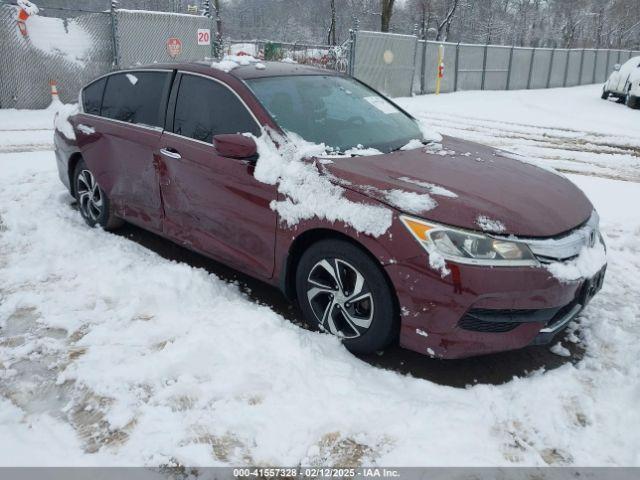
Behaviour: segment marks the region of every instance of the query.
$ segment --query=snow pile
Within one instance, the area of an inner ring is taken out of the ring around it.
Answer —
[[[65,21],[59,18],[46,17],[42,16],[30,16],[26,22],[29,34],[28,37],[30,43],[36,48],[49,55],[63,58],[79,66],[84,66],[88,53],[92,47],[93,43],[92,37],[74,20]]]
[[[252,56],[248,55],[225,55],[221,61],[217,62],[212,62],[211,67],[221,70],[227,73],[236,68],[242,66],[246,66],[254,64],[257,69],[264,69],[265,67],[260,61]]]
[[[430,194],[438,196],[442,196],[452,198],[457,198],[458,195],[443,187],[432,183],[422,181],[408,177],[400,177],[396,179],[404,182],[419,186],[427,190]]]
[[[261,182],[277,186],[279,193],[284,195],[285,199],[272,201],[271,208],[278,213],[281,220],[289,226],[294,226],[302,220],[307,220],[315,217],[333,222],[342,221],[359,232],[379,236],[386,232],[391,225],[393,212],[381,206],[355,202],[345,198],[345,189],[332,183],[329,177],[321,174],[316,164],[305,159],[326,155],[326,147],[322,145],[312,144],[291,133],[285,138],[272,131],[264,131],[259,138],[253,137],[257,144],[259,158],[255,168],[254,177]]]
[[[51,108],[55,109],[56,113],[54,117],[54,128],[70,140],[75,140],[76,138],[73,126],[69,120],[70,117],[78,113],[79,109],[77,104],[65,104],[53,102]]]
[[[433,127],[426,122],[418,119],[418,124],[422,134],[425,141],[430,142],[438,143],[442,142],[443,138],[441,134],[436,131]]]
[[[413,139],[399,149],[403,151],[418,149],[424,147],[424,144],[422,140],[417,139]]]
[[[39,13],[39,9],[36,4],[33,3],[27,0],[17,0],[17,5],[29,15],[29,16],[33,16],[38,14]]]
[[[571,355],[570,351],[565,347],[563,346],[561,342],[558,342],[558,343],[552,346],[549,350],[553,353],[560,356],[565,357],[570,357]]]
[[[365,148],[360,144],[344,151],[344,156],[367,156],[382,155],[382,152],[372,147]],[[341,154],[337,154],[333,155],[330,151],[329,154],[331,156],[342,156]]]
[[[431,210],[437,206],[437,202],[427,194],[422,194],[396,189],[385,192],[385,198],[388,203],[402,211],[414,214],[422,214]]]
[[[506,231],[505,225],[500,221],[492,219],[485,215],[479,215],[476,219],[476,224],[480,227],[482,231],[486,232],[495,233],[502,233]]]
[[[545,266],[554,277],[563,282],[571,282],[586,278],[590,278],[597,274],[607,262],[607,257],[605,248],[601,242],[597,241],[595,246],[591,247],[583,247],[577,258],[571,260],[567,262],[555,262]]]
[[[451,273],[450,269],[446,266],[446,262],[444,258],[435,248],[431,248],[428,253],[429,261],[429,266],[434,270],[440,273],[441,278],[445,278],[447,276]]]

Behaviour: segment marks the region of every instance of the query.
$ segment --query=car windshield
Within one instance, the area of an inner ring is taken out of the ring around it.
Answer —
[[[322,143],[341,152],[355,147],[374,148],[386,153],[398,149],[413,139],[422,139],[423,136],[416,121],[371,89],[352,79],[344,77],[327,75],[308,75],[306,76],[285,76],[254,79],[246,80],[249,86],[263,105],[283,130],[293,132],[309,142]]]

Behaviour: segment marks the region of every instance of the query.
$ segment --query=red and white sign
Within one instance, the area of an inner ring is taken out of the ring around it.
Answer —
[[[210,29],[198,29],[197,34],[197,41],[198,45],[211,45],[211,34]]]
[[[167,52],[171,58],[175,58],[182,53],[182,43],[180,39],[172,37],[167,40]]]

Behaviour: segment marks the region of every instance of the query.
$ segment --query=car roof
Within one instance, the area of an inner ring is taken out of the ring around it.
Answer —
[[[242,80],[258,78],[262,78],[286,76],[311,75],[340,76],[344,74],[331,70],[307,65],[289,62],[267,61],[238,66],[226,72],[216,67],[212,66],[212,62],[200,61],[196,62],[155,64],[133,67],[122,70],[163,69],[175,69],[212,76],[222,79],[226,76],[234,77]]]

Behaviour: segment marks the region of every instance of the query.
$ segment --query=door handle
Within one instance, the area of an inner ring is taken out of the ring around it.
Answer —
[[[176,159],[181,159],[181,155],[174,149],[170,148],[162,148],[161,150],[160,148],[160,153],[165,156]]]
[[[96,133],[95,129],[93,127],[83,124],[77,124],[77,129],[81,132],[86,135],[90,135]]]

